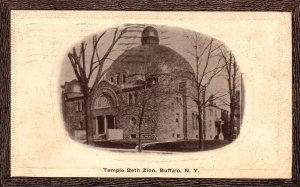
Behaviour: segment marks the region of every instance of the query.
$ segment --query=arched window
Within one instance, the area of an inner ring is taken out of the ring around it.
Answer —
[[[114,102],[113,98],[109,95],[106,93],[105,93],[101,95],[96,98],[94,102],[94,109],[105,108],[113,107],[115,105]]]
[[[120,82],[119,79],[119,75],[117,75],[117,84],[121,83]]]
[[[130,120],[130,124],[132,125],[136,125],[136,120],[133,116]]]
[[[76,111],[79,111],[79,103],[76,103]]]
[[[129,94],[129,104],[133,104],[133,98],[132,94]]]
[[[113,75],[111,78],[111,81],[113,84],[114,80]]]
[[[138,102],[138,94],[136,92],[134,95],[134,104],[137,104]]]
[[[80,111],[83,111],[83,102],[80,102]]]
[[[79,126],[80,129],[83,128],[83,123],[84,122],[80,121]]]
[[[126,83],[126,76],[127,75],[123,74],[123,83]]]
[[[83,102],[77,102],[76,105],[76,111],[83,111]]]
[[[191,83],[192,86],[195,86],[195,78],[192,78]]]
[[[198,116],[200,115],[196,114],[195,115],[195,125],[197,130],[199,127],[199,123]]]
[[[192,113],[192,128],[195,129],[194,122],[194,113]]]
[[[176,117],[175,121],[176,121],[179,128],[180,124],[179,120],[180,116],[179,113],[176,113]]]

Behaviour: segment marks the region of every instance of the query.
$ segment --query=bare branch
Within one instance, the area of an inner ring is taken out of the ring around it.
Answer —
[[[79,71],[75,62],[74,57],[70,52],[68,55],[68,56],[72,66],[77,79],[80,81],[81,81],[81,79]]]

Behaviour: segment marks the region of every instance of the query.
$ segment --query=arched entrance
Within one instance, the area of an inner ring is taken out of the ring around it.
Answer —
[[[120,129],[117,129],[117,119],[116,121],[117,115],[117,98],[114,93],[110,93],[113,91],[105,89],[102,89],[102,92],[98,93],[94,98],[92,104],[92,111],[94,118],[94,138],[95,140],[100,139],[122,139],[123,135],[123,132],[120,132]]]

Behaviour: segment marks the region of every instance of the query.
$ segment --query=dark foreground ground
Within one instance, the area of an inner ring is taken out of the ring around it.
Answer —
[[[182,140],[178,141],[170,142],[148,143],[144,143],[143,146],[143,150],[162,151],[186,152],[190,152],[199,151],[198,144],[198,140]],[[135,149],[138,145],[137,141],[127,140],[106,140],[104,141],[95,142],[93,146],[100,147],[108,148],[121,149]],[[224,146],[229,144],[230,142],[226,140],[205,140],[204,143],[204,151],[207,150],[216,149]]]
[[[97,147],[110,148],[128,149],[133,149],[138,145],[136,141],[126,140],[101,140],[103,141],[98,141],[93,143],[92,145]]]

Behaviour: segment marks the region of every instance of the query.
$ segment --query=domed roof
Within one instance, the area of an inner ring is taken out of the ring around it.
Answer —
[[[65,84],[65,93],[81,93],[81,87],[78,80],[74,79],[73,80]]]
[[[112,75],[117,74],[124,73],[124,71],[127,75],[133,75],[140,76],[147,74],[153,75],[163,73],[175,73],[175,75],[186,75],[191,76],[191,73],[195,73],[194,72],[189,62],[178,53],[172,49],[168,47],[159,44],[159,38],[157,30],[153,27],[149,26],[144,29],[142,33],[141,38],[142,45],[137,46],[127,50],[117,58],[111,66],[109,70],[106,74],[106,80],[112,80]]]
[[[149,44],[159,44],[159,38],[157,30],[153,27],[149,26],[145,28],[142,33],[141,39],[142,45]]]
[[[178,53],[172,49],[168,47],[160,45],[141,45],[127,50],[117,58],[110,68],[106,75],[110,75],[116,73],[120,73],[126,71],[127,75],[142,74],[149,73],[149,71],[157,73],[177,73],[175,74],[182,73],[189,74],[194,72],[189,62],[185,59]]]

